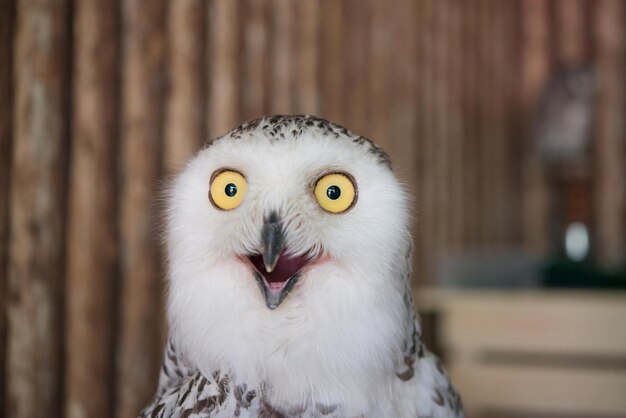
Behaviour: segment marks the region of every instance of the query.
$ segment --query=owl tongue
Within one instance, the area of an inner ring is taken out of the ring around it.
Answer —
[[[307,257],[301,256],[289,257],[283,250],[274,268],[271,272],[268,272],[265,266],[261,255],[248,256],[257,271],[264,277],[267,284],[270,289],[280,290],[286,285],[287,281],[302,269],[306,265],[308,261]]]

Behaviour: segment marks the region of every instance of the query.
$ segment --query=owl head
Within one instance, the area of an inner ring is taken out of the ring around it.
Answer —
[[[173,334],[198,363],[230,364],[262,374],[270,372],[272,351],[288,346],[295,362],[313,346],[321,357],[343,338],[350,338],[352,344],[362,344],[373,353],[367,360],[390,362],[398,350],[403,301],[403,283],[398,270],[404,268],[409,239],[407,196],[393,172],[386,154],[372,142],[326,120],[308,116],[276,116],[252,121],[205,145],[174,180],[168,195],[167,239],[170,283],[168,313]],[[382,330],[373,335],[372,326]]]

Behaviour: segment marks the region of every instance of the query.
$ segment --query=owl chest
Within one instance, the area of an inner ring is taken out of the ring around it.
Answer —
[[[260,394],[258,408],[264,413],[257,416],[296,417],[339,417],[384,416],[372,414],[373,408],[381,408],[387,403],[389,394],[384,388],[390,388],[385,372],[362,365],[355,361],[349,361],[350,356],[324,346],[306,345],[283,342],[264,359],[257,359],[256,368],[258,374],[254,376],[256,392]],[[355,349],[352,357],[359,357]]]

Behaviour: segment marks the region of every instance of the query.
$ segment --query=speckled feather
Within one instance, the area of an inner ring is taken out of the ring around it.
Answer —
[[[302,136],[303,132],[315,131],[325,136],[331,137],[342,140],[348,140],[356,144],[366,147],[370,153],[376,156],[379,162],[391,168],[391,162],[389,157],[383,149],[369,139],[358,135],[343,127],[327,120],[318,117],[307,115],[277,115],[267,118],[260,118],[245,123],[229,132],[225,135],[217,139],[208,141],[204,145],[202,149],[210,147],[216,141],[226,139],[241,139],[244,134],[255,131],[260,132],[273,141],[282,140],[287,137],[296,139]]]
[[[219,418],[234,417],[284,418],[343,417],[350,416],[432,418],[463,418],[464,414],[460,397],[447,376],[438,358],[427,350],[421,340],[421,330],[414,306],[411,290],[411,242],[407,235],[400,247],[404,249],[403,264],[396,269],[397,278],[404,302],[402,319],[399,328],[404,337],[395,370],[389,376],[393,389],[393,405],[379,408],[367,414],[345,414],[346,406],[339,403],[325,404],[309,400],[295,406],[285,406],[271,402],[266,392],[271,382],[249,382],[230,375],[227,369],[219,367],[208,370],[188,358],[175,344],[175,338],[170,338],[166,347],[157,391],[153,402],[142,411],[140,417],[180,418],[189,417]],[[289,138],[296,140],[305,140],[306,134],[312,131],[319,135],[353,143],[374,157],[377,163],[391,170],[390,160],[386,153],[372,142],[340,126],[322,119],[303,115],[291,116],[277,116],[259,119],[245,124],[220,138],[205,145],[204,150],[220,141],[237,141],[252,133],[261,134],[273,141]],[[381,392],[390,390],[381,386]]]

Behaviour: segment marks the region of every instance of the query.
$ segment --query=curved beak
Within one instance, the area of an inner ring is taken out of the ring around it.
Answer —
[[[264,265],[267,272],[272,272],[275,268],[285,244],[285,239],[281,221],[276,212],[271,212],[262,229],[262,234],[261,251]]]

